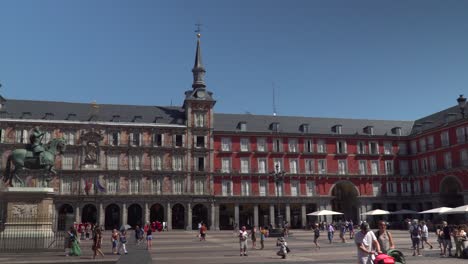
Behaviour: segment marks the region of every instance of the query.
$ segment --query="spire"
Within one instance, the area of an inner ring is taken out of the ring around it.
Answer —
[[[204,79],[204,78],[206,71],[202,63],[200,41],[201,34],[198,31],[197,38],[197,44],[195,61],[193,69],[192,69],[194,81],[193,80],[192,88],[196,89],[197,88],[205,88],[206,86]]]

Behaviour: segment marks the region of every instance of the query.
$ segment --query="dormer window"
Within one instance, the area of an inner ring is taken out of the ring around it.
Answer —
[[[300,129],[301,132],[304,133],[309,133],[309,125],[307,124],[301,124]]]
[[[22,114],[20,118],[23,119],[27,119],[31,117],[31,112],[22,112]]]
[[[66,120],[75,120],[76,118],[76,114],[74,113],[69,113],[67,116]]]
[[[403,135],[402,134],[402,128],[400,127],[394,127],[394,129],[393,127],[391,131],[392,133],[393,134],[399,136]]]
[[[455,113],[447,113],[444,117],[446,123],[448,123],[453,121],[457,118],[457,114]]]
[[[275,132],[279,132],[279,123],[275,122],[270,125],[272,131]]]
[[[142,117],[141,115],[138,115],[134,116],[134,117],[132,121],[133,122],[137,122],[141,121]]]
[[[363,129],[364,133],[365,133],[369,135],[374,135],[374,127],[372,126],[367,126]]]
[[[113,115],[111,121],[112,122],[119,122],[120,120],[120,115]]]
[[[247,131],[247,123],[245,122],[239,122],[238,127],[239,130],[242,131]]]
[[[342,125],[336,125],[332,127],[332,132],[336,133],[337,134],[342,134]]]
[[[52,113],[45,113],[44,117],[42,118],[45,120],[49,120],[53,118],[54,116],[54,114]]]

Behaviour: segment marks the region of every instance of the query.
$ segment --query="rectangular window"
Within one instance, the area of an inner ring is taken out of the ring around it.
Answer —
[[[129,181],[129,188],[130,194],[136,194],[140,193],[140,188],[139,179],[137,178],[131,178]]]
[[[120,133],[118,132],[113,132],[109,133],[109,145],[114,146],[119,146],[120,142]]]
[[[116,194],[118,191],[118,178],[110,177],[108,177],[107,180],[107,190],[106,190],[108,194]]]
[[[162,163],[163,165],[162,158],[163,160],[162,156],[158,155],[157,156],[153,156],[151,157],[152,169],[156,171],[161,171],[162,169]]]
[[[365,154],[366,152],[366,145],[364,141],[358,141],[357,144],[357,154]]]
[[[421,158],[421,170],[423,173],[427,173],[429,170],[428,162],[427,158],[423,158],[422,160]]]
[[[260,180],[259,183],[259,195],[262,196],[267,196],[268,185],[268,181],[266,180]]]
[[[400,160],[399,164],[400,174],[401,176],[405,176],[409,174],[409,165],[407,160]]]
[[[16,130],[15,137],[15,142],[19,143],[23,143],[24,144],[28,143],[28,130],[24,129],[20,130]]]
[[[153,145],[156,147],[162,147],[163,145],[163,134],[158,133],[153,135]]]
[[[314,160],[312,159],[306,159],[305,162],[305,173],[309,174],[313,174],[315,171]]]
[[[278,168],[278,172],[283,171],[283,162],[282,158],[274,158],[273,161],[275,172]]]
[[[250,196],[250,188],[251,182],[247,180],[242,180],[241,183],[241,195],[244,196]]]
[[[267,160],[264,158],[259,158],[258,161],[258,173],[267,173]]]
[[[295,153],[298,152],[298,143],[297,139],[290,139],[292,138],[288,139],[288,151],[291,152]]]
[[[289,161],[290,173],[293,174],[297,174],[298,172],[298,160],[296,159],[290,159]]]
[[[224,173],[230,173],[231,171],[231,159],[229,158],[222,158],[222,167],[221,172]]]
[[[392,142],[384,142],[384,154],[387,155],[392,155],[393,153],[392,146]]]
[[[427,149],[429,150],[433,150],[434,148],[434,136],[428,136],[427,139]]]
[[[183,156],[173,156],[173,170],[176,171],[182,171],[184,168],[183,160]]]
[[[313,141],[310,139],[308,139],[304,141],[304,152],[307,153],[312,153],[313,151]]]
[[[324,140],[319,139],[317,142],[317,152],[320,153],[326,153],[326,145]]]
[[[468,166],[468,150],[466,149],[464,149],[460,151],[460,165],[463,166]]]
[[[265,152],[267,151],[266,144],[266,139],[264,138],[257,138],[257,151],[260,152]]]
[[[195,136],[195,144],[196,148],[205,148],[205,137],[203,136]]]
[[[205,118],[206,120],[205,115],[206,117],[205,113],[197,112],[194,115],[194,119],[195,127],[205,127]]]
[[[221,151],[231,151],[231,138],[224,137],[222,138],[221,139]]]
[[[129,137],[129,141],[131,146],[140,146],[141,142],[141,134],[137,132],[131,132]]]
[[[378,142],[374,141],[370,141],[372,142],[369,142],[369,152],[371,155],[375,155],[379,154],[379,149]]]
[[[284,191],[284,182],[277,182],[279,183],[275,183],[275,190],[277,193],[275,194],[279,197],[282,197],[284,194],[283,189]]]
[[[327,172],[327,166],[326,159],[319,159],[318,162],[318,173],[321,174],[326,174]]]
[[[51,139],[51,135],[52,135],[50,131],[44,131],[44,135],[43,138],[42,143],[45,144],[49,143]]]
[[[108,170],[117,170],[118,168],[118,155],[108,155],[107,158],[107,166]]]
[[[437,162],[436,157],[437,156],[433,155],[429,157],[430,169],[433,172],[437,171]]]
[[[72,170],[73,168],[73,156],[71,155],[63,155],[62,160],[62,169],[65,170]]]
[[[376,196],[380,196],[381,194],[382,184],[380,182],[376,181],[375,180],[372,184],[373,195]]]
[[[417,142],[418,141],[414,140],[410,142],[411,146],[411,154],[417,154]]]
[[[417,175],[419,172],[419,164],[418,160],[412,160],[412,169],[413,175]]]
[[[387,185],[387,194],[392,195],[393,195],[397,193],[396,184],[395,182],[387,182],[386,187]]]
[[[184,188],[183,189],[184,182],[182,178],[174,178],[173,181],[173,194],[183,194]]]
[[[429,194],[430,192],[430,184],[429,180],[424,180],[423,183],[423,190],[425,194]]]
[[[153,178],[151,182],[152,186],[151,187],[151,192],[154,194],[158,194],[158,195],[162,194],[162,178],[158,177],[157,178]]]
[[[451,154],[450,152],[446,152],[445,154],[444,152],[444,163],[445,169],[448,169],[452,168],[452,161]]]
[[[342,174],[347,174],[347,161],[345,160],[338,160],[338,174],[344,175]]]
[[[337,148],[337,154],[346,154],[347,152],[347,146],[346,141],[342,140],[340,140],[336,142]]]
[[[359,174],[362,175],[366,175],[367,173],[367,161],[365,160],[359,160]]]
[[[379,173],[379,161],[377,160],[372,160],[371,163],[371,174],[374,175],[378,175]]]
[[[181,134],[177,135],[174,135],[174,146],[177,147],[183,147],[183,135],[179,135]]]
[[[445,131],[441,133],[441,141],[442,147],[446,147],[449,146],[449,135],[448,131]]]
[[[409,182],[402,182],[401,185],[402,195],[407,195],[411,194],[411,186]]]
[[[204,194],[205,186],[205,179],[203,178],[196,178],[194,182],[194,190],[196,195],[202,195]]]
[[[290,183],[291,189],[291,196],[299,196],[299,181],[294,180],[296,181],[291,181],[291,185]]]
[[[466,131],[465,127],[458,127],[456,130],[457,142],[458,144],[465,143],[466,139]]]
[[[197,171],[201,172],[205,171],[205,157],[195,157],[195,161],[196,169]]]
[[[386,175],[393,175],[394,173],[394,164],[393,160],[387,160],[386,159],[385,164]]]
[[[240,151],[245,152],[247,152],[251,149],[249,148],[250,142],[249,138],[241,138],[240,141]]]
[[[132,170],[140,170],[140,157],[137,155],[130,155],[129,158],[129,169]]]
[[[399,142],[398,145],[398,154],[401,155],[407,155],[408,153],[407,148],[407,144],[404,142]]]
[[[306,182],[307,186],[307,196],[312,197],[310,196],[314,196],[316,191],[315,190],[315,182],[311,180],[309,180]]]
[[[61,194],[71,194],[72,190],[72,178],[70,177],[62,177],[61,180],[60,190]]]
[[[420,138],[419,141],[419,146],[420,152],[425,152],[426,150],[426,139],[424,138]]]
[[[273,139],[273,152],[281,152],[282,150],[282,140],[280,139]]]
[[[232,181],[230,180],[223,180],[222,183],[222,195],[225,196],[231,196],[233,195],[232,188]]]
[[[420,185],[419,181],[415,181],[414,183],[413,181],[414,194],[418,194],[422,191],[420,189]]]
[[[241,167],[241,173],[249,173],[250,171],[250,165],[249,158],[242,158],[240,159]]]

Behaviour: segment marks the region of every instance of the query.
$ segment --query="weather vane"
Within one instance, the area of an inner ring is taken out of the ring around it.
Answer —
[[[201,36],[201,28],[202,24],[199,22],[194,25],[198,28],[194,31],[197,33],[197,37],[200,38]]]

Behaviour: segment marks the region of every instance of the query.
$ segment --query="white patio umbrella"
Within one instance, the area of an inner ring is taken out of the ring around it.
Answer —
[[[322,210],[314,212],[313,212],[306,215],[317,216],[334,215],[341,215],[344,213],[338,212],[337,212],[329,210]]]
[[[418,213],[420,214],[424,214],[439,213],[439,214],[442,213],[446,212],[453,209],[454,208],[446,207],[437,207],[439,208],[435,208],[428,210],[420,212]]]
[[[375,215],[386,215],[390,214],[390,212],[385,210],[377,209],[373,210],[372,210],[365,213],[360,214],[363,215],[372,216]]]
[[[418,212],[413,210],[403,209],[401,210],[396,211],[394,212],[389,213],[391,214],[418,214]]]
[[[464,206],[457,207],[447,211],[441,214],[461,214],[468,213],[468,205],[464,205]]]

